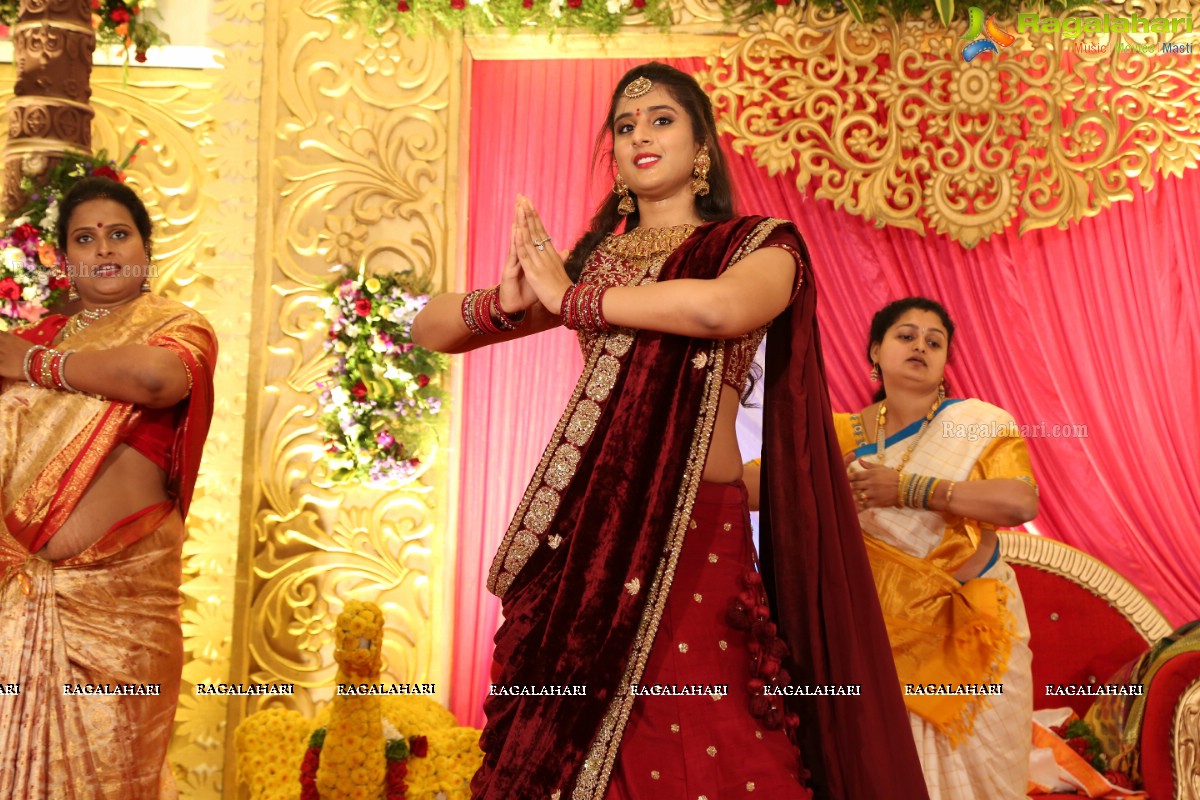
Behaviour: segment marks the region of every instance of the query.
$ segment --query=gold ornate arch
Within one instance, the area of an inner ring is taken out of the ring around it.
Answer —
[[[1058,34],[1024,33],[1002,55],[966,62],[961,58],[963,25],[948,29],[929,19],[898,22],[885,16],[869,27],[855,23],[848,13],[836,14],[810,6],[801,13],[782,13],[752,20],[699,78],[711,91],[721,129],[771,175],[789,174],[798,188],[878,225],[945,234],[968,248],[1016,223],[1020,232],[1066,226],[1131,198],[1133,183],[1150,190],[1158,178],[1177,176],[1200,165],[1200,60],[1193,54],[1168,56],[1116,51],[1115,47],[1190,43],[1195,34],[1106,34],[1075,39],[1109,45],[1109,53],[1073,52],[1072,41]],[[1122,6],[1077,7],[1057,17],[1093,15],[1200,18],[1200,2],[1129,0]]]

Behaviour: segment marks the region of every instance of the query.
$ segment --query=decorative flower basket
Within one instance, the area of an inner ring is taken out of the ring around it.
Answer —
[[[359,482],[374,488],[389,488],[406,483],[422,471],[437,447],[439,418],[446,396],[437,380],[450,364],[448,356],[413,345],[410,333],[414,318],[430,297],[408,272],[366,276],[342,264],[333,269],[339,275],[319,302],[329,327],[325,349],[335,357],[326,381],[320,382],[324,439],[335,482]]]

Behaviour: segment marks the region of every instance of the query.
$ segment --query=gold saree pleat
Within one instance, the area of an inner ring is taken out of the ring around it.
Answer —
[[[56,563],[33,555],[59,530],[137,416],[136,406],[18,384],[6,386],[0,394],[0,683],[17,686],[0,691],[0,798],[39,800],[160,800],[177,796],[166,763],[182,670],[182,635],[179,618],[183,525],[212,411],[212,376],[217,350],[213,330],[201,316],[180,303],[146,294],[64,341],[62,347],[82,351],[133,345],[165,346],[177,354],[192,378],[192,391],[177,426],[166,489],[173,499],[147,508],[116,523],[86,552]]]
[[[179,617],[183,522],[173,504],[163,504],[112,531],[86,552],[68,561],[53,563],[34,557],[24,563],[29,592],[20,580],[7,580],[0,594],[0,676],[22,676],[19,693],[0,696],[0,797],[57,800],[158,800],[174,792],[163,784],[164,766],[180,684],[182,645]],[[69,694],[66,686],[130,686],[157,687],[158,695],[121,695]],[[124,548],[111,546],[117,541],[128,543]]]

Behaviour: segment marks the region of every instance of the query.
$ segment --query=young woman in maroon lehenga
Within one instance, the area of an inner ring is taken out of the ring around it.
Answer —
[[[505,621],[496,637],[496,683],[507,686],[586,685],[586,695],[488,696],[483,763],[472,784],[474,796],[486,800],[764,797],[819,798],[924,797],[922,776],[907,730],[884,630],[869,571],[831,422],[816,334],[812,277],[803,243],[790,222],[737,215],[709,101],[692,78],[673,68],[652,62],[629,71],[617,85],[603,130],[616,170],[614,190],[564,264],[528,200],[519,199],[508,259],[498,288],[434,298],[414,324],[413,341],[439,350],[459,352],[564,325],[578,332],[586,366],[494,560],[488,588],[503,599]],[[753,354],[773,319],[765,414],[776,449],[766,454],[765,504],[787,502],[787,520],[765,516],[764,547],[772,556],[759,575],[751,539],[734,422]],[[861,685],[859,696],[792,701],[766,693],[790,685]]]

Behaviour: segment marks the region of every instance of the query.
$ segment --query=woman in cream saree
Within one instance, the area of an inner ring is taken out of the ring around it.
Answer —
[[[56,315],[17,335],[0,334],[0,481],[0,681],[19,687],[0,699],[0,796],[16,798],[158,798],[174,792],[165,763],[179,688],[183,652],[179,613],[183,526],[212,412],[212,375],[216,354],[215,336],[203,317],[185,306],[141,291],[139,282],[96,264],[128,265],[122,249],[134,244],[139,254],[148,238],[141,235],[140,202],[126,187],[105,180],[83,199],[64,200],[64,233],[81,240],[78,246],[60,233],[73,266],[85,269],[76,280],[86,309],[70,319]],[[99,241],[99,259],[83,252]]]
[[[944,308],[924,298],[910,298],[888,305],[875,316],[868,349],[875,373],[885,384],[876,402],[858,414],[834,414],[835,429],[850,470],[850,479],[904,699],[931,798],[1008,800],[1025,796],[1031,740],[1032,686],[1028,623],[1014,573],[1000,558],[995,527],[1022,524],[1036,515],[1037,499],[1027,448],[1010,414],[981,400],[944,398],[943,370],[954,329]]]

